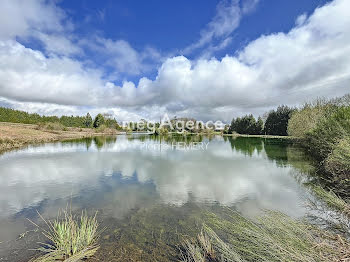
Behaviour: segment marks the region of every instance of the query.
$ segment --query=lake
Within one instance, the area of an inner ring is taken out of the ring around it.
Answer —
[[[221,208],[229,207],[252,219],[264,210],[276,210],[297,218],[308,216],[314,211],[307,204],[312,197],[303,184],[308,178],[308,172],[313,168],[301,149],[286,140],[236,137],[174,136],[163,137],[137,134],[111,137],[100,137],[32,146],[0,155],[0,261],[27,261],[36,252],[30,249],[39,248],[38,241],[45,241],[32,222],[45,227],[44,222],[39,217],[38,212],[45,220],[55,218],[60,210],[68,206],[75,213],[85,209],[91,214],[98,210],[97,216],[104,230],[100,240],[101,248],[97,255],[100,260],[107,261],[177,261],[171,258],[176,252],[175,244],[180,235],[190,233],[196,225],[202,209],[220,212]]]

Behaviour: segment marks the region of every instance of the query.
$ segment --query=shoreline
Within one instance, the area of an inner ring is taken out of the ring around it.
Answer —
[[[19,149],[29,145],[32,145],[45,143],[62,141],[100,136],[117,135],[124,134],[124,131],[111,130],[107,132],[98,132],[91,128],[83,128],[67,127],[67,130],[54,130],[40,129],[38,124],[29,124],[6,122],[0,122],[0,154],[15,149]],[[219,135],[225,137],[240,137],[274,139],[299,140],[295,137],[287,136],[263,135],[234,134],[225,134],[218,132],[212,133],[190,133],[185,135]]]
[[[68,127],[66,131],[58,130],[52,130],[40,129],[38,125],[32,124],[27,124],[4,122],[0,122],[0,154],[9,151],[22,148],[31,145],[53,142],[64,141],[75,139],[87,138],[92,137],[98,136],[117,135],[120,131],[99,132],[95,132],[95,130],[90,128],[76,128]]]
[[[243,137],[260,138],[270,138],[281,139],[285,139],[298,140],[298,138],[296,137],[290,136],[286,136],[270,135],[257,135],[241,134],[222,134],[222,136],[239,137]]]

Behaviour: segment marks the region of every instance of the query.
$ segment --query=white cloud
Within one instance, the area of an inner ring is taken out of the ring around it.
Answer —
[[[138,51],[131,46],[127,41],[123,40],[113,40],[100,37],[94,37],[96,38],[86,39],[80,42],[95,52],[98,52],[99,55],[104,61],[103,65],[112,67],[118,74],[122,73],[126,73],[129,75],[138,75],[146,72],[153,68],[156,62],[158,62],[162,59],[162,55],[155,49],[151,47],[145,47],[143,51]]]
[[[62,31],[63,27],[61,21],[64,17],[64,13],[51,2],[40,0],[2,0],[0,3],[0,39],[5,39],[17,37],[26,37],[31,31],[33,29],[41,31]]]
[[[57,34],[47,34],[39,32],[35,32],[33,35],[37,37],[44,45],[45,49],[48,54],[58,54],[62,55],[69,56],[77,54],[83,54],[83,50],[71,40],[67,37],[63,35]]]
[[[174,114],[203,118],[219,118],[227,121],[235,114],[252,112],[258,113],[282,103],[293,105],[321,96],[335,97],[347,93],[350,82],[350,17],[347,13],[350,9],[350,2],[346,0],[335,0],[329,4],[319,8],[309,17],[298,18],[296,27],[285,33],[279,33],[262,36],[248,44],[243,50],[236,55],[227,56],[220,60],[214,59],[202,59],[192,61],[183,56],[169,58],[160,66],[156,79],[141,78],[138,84],[126,81],[119,87],[104,78],[102,72],[97,69],[90,69],[80,62],[71,58],[51,56],[47,57],[39,51],[32,50],[13,40],[0,41],[0,97],[23,102],[48,103],[71,106],[89,106],[97,109],[111,107],[127,112],[136,117],[144,116],[157,120],[161,112],[167,111]],[[129,69],[142,72],[140,53],[134,50],[127,42],[103,39],[103,44],[120,57],[120,61],[115,60],[115,64],[121,71]],[[160,55],[155,51],[152,55],[156,57]]]
[[[223,37],[226,38],[237,28],[240,22],[241,18],[241,10],[239,4],[239,0],[221,0],[217,6],[216,14],[214,17],[200,33],[200,38],[198,41],[187,47],[183,50],[183,54],[187,54],[192,52],[194,50],[204,46],[205,45],[212,42],[212,40]]]
[[[231,39],[233,38],[229,37],[232,33],[239,25],[243,15],[252,12],[256,7],[259,1],[260,0],[221,0],[218,4],[216,8],[216,14],[213,18],[200,33],[200,39],[196,42],[185,48],[182,52],[185,55],[190,53],[199,48],[209,45],[209,47],[204,52],[204,56],[209,56],[215,51],[225,48]],[[214,40],[220,40],[221,44],[213,45]]]

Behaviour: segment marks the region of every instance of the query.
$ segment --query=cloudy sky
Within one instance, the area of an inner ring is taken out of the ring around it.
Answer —
[[[166,111],[171,116],[184,116],[207,120],[220,120],[229,121],[232,117],[247,113],[261,115],[266,111],[281,104],[296,105],[315,98],[340,96],[350,91],[350,0],[307,0],[280,1],[263,0],[125,1],[88,1],[0,0],[0,105],[42,114],[80,114],[106,112],[115,114],[117,120],[137,120],[141,118],[156,120]]]

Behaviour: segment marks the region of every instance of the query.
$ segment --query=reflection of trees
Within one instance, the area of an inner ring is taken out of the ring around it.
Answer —
[[[63,141],[61,142],[62,144],[74,146],[79,145],[86,145],[86,146],[87,151],[91,146],[92,142],[93,139],[90,137],[86,138],[72,139],[66,140],[68,141]]]
[[[273,138],[274,139],[265,139],[264,142],[264,148],[268,159],[276,161],[277,165],[282,166],[286,166],[288,161],[287,149],[290,144],[286,140]]]
[[[170,134],[168,135],[163,135],[165,136],[159,135],[138,135],[130,136],[129,135],[128,140],[132,140],[136,139],[143,142],[148,140],[153,141],[160,143],[167,143],[169,144],[179,142],[191,143],[192,142],[202,142],[204,137],[208,137],[207,136],[200,135],[194,134],[187,135],[189,134],[183,135],[185,134]],[[207,138],[210,139],[210,137]]]
[[[290,165],[299,171],[304,174],[309,174],[313,169],[312,162],[303,149],[289,141],[281,139],[266,139],[264,142],[264,147],[267,157],[271,160],[276,161],[277,165],[282,166]]]
[[[93,138],[95,144],[98,149],[100,149],[105,146],[112,145],[116,142],[117,139],[116,136],[101,136],[97,136]]]
[[[86,149],[88,150],[91,146],[92,144],[92,138],[85,138]]]
[[[262,151],[263,147],[263,140],[260,138],[256,138],[238,137],[228,137],[228,140],[230,143],[232,150],[240,152],[246,155],[252,156],[255,150],[256,152],[257,150],[258,154]]]
[[[287,152],[288,164],[292,165],[293,167],[299,171],[304,174],[310,174],[314,172],[315,168],[313,165],[313,161],[310,156],[308,156],[304,149],[297,146],[296,146],[291,145],[287,147]]]
[[[252,156],[255,151],[259,154],[260,152],[265,151],[267,158],[272,161],[276,162],[277,165],[283,167],[287,165],[291,165],[298,170],[303,173],[310,173],[312,167],[308,158],[304,151],[299,147],[288,141],[284,139],[269,139],[246,137],[228,137],[224,136],[224,141],[229,141],[231,146],[232,150],[242,153],[246,155]]]

